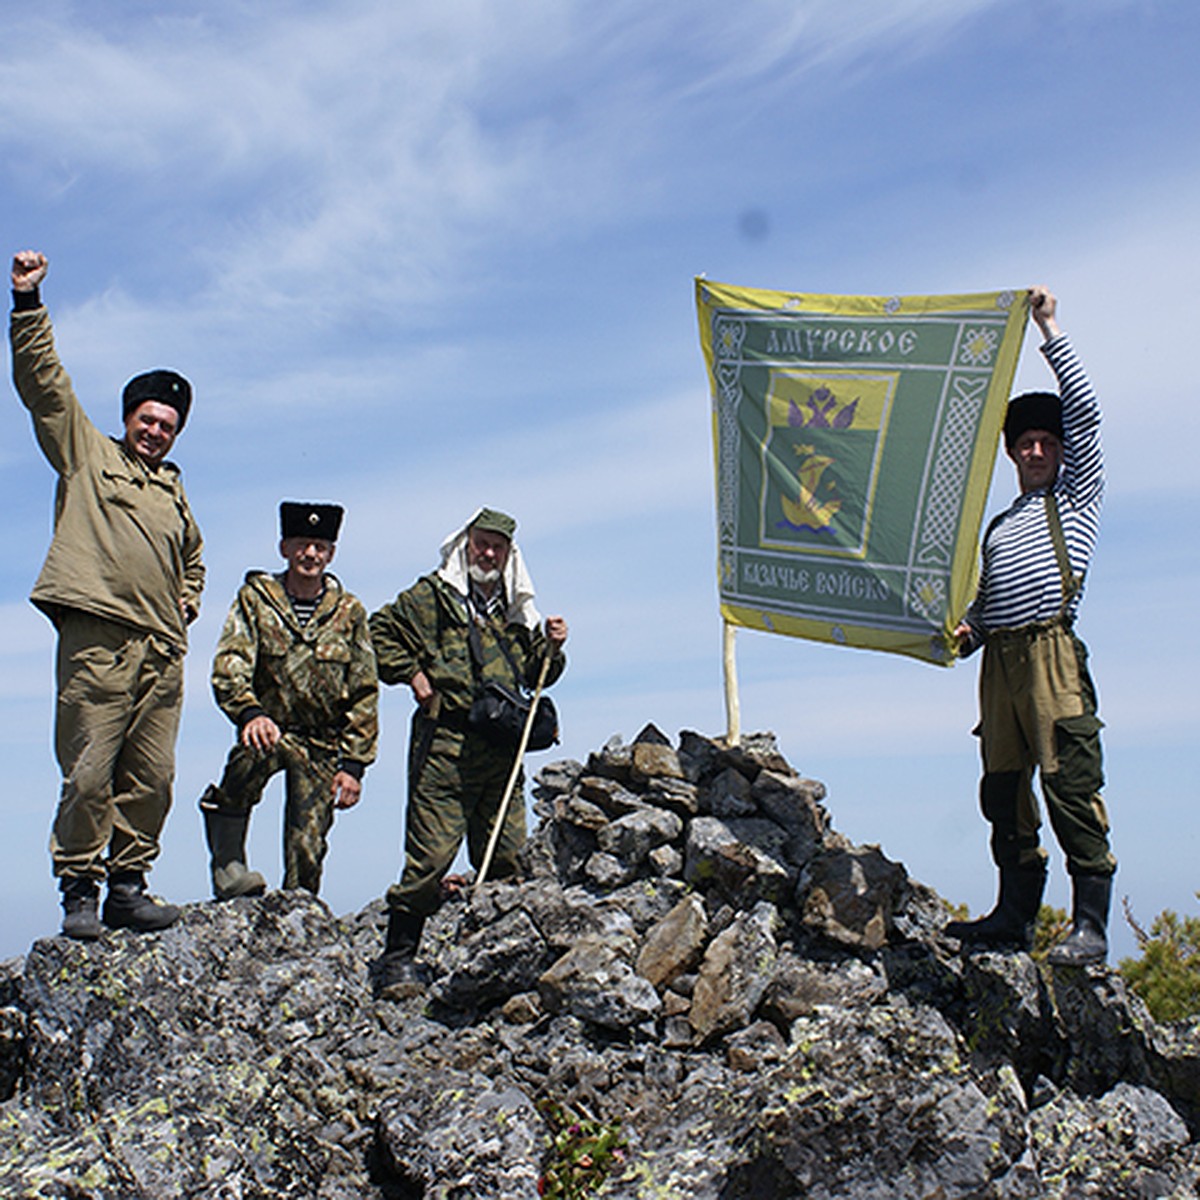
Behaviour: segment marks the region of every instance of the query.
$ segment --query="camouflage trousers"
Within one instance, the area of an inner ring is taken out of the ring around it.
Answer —
[[[981,721],[978,729],[985,773],[981,785],[981,808],[992,826],[992,854],[997,865],[1026,865],[1046,857],[1039,841],[1040,816],[1031,778],[1037,768],[1045,805],[1070,874],[1112,875],[1117,866],[1109,844],[1109,819],[1100,793],[1104,783],[1100,729],[1094,686],[1087,668],[1087,648],[1066,628],[1058,622],[988,635],[980,678]]]
[[[146,872],[159,854],[161,831],[170,807],[175,765],[175,746],[183,695],[182,653],[155,636],[75,610],[66,610],[59,619],[55,747],[63,781],[49,846],[55,875],[103,881],[107,873]]]
[[[302,888],[315,894],[319,892],[323,863],[328,847],[328,834],[334,819],[332,781],[340,761],[340,752],[297,734],[284,733],[276,747],[267,754],[237,743],[229,753],[220,783],[209,787],[201,800],[201,808],[236,816],[249,816],[272,777],[282,770],[285,774],[285,793],[283,847],[285,868],[284,889]]]
[[[429,722],[419,711],[414,717],[409,753],[409,799],[406,811],[405,861],[400,882],[387,889],[388,907],[428,917],[439,905],[441,881],[452,865],[465,836],[470,864],[477,870],[482,862],[513,762],[512,752],[500,749],[477,734],[457,732],[439,724],[434,730],[427,757],[417,779],[413,779],[414,761]],[[488,873],[489,880],[503,878],[516,872],[518,852],[526,840],[526,829],[522,771],[515,782],[502,831]]]

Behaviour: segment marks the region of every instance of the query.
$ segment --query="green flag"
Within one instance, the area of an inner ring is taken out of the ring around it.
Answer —
[[[899,653],[947,665],[954,659],[952,632],[975,592],[979,528],[1029,305],[1024,290],[945,296],[890,297],[806,295],[737,287],[696,280],[701,339],[711,384],[717,504],[719,592],[724,619],[733,624],[834,643]]]

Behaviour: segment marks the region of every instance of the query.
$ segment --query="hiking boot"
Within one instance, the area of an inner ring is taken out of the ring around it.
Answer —
[[[1112,876],[1089,874],[1081,874],[1073,877],[1073,928],[1064,941],[1051,949],[1047,956],[1047,963],[1057,967],[1079,967],[1104,963],[1107,956],[1107,941],[1106,934],[1112,886]]]
[[[1043,862],[1026,866],[1005,866],[1000,868],[998,899],[991,913],[973,921],[957,921],[948,923],[943,933],[965,944],[988,949],[1029,951],[1033,949],[1036,921],[1046,883],[1046,868]]]
[[[374,993],[377,999],[396,1001],[410,998],[423,993],[432,978],[429,969],[410,955],[395,952],[385,954],[376,962],[374,972]]]
[[[226,900],[242,896],[260,896],[266,891],[266,880],[261,874],[247,867],[245,845],[249,822],[248,814],[229,813],[206,805],[206,801],[216,789],[210,786],[200,802],[211,859],[210,868],[214,897],[218,900]]]
[[[265,893],[267,884],[263,875],[250,869],[241,861],[234,861],[226,866],[212,866],[211,871],[214,898],[220,901],[228,900],[243,896],[260,896]]]
[[[98,887],[92,880],[79,877],[63,877],[60,886],[64,915],[61,931],[62,935],[77,940],[95,940],[101,936],[102,928],[98,915]]]
[[[374,965],[374,992],[377,998],[392,1000],[404,999],[420,993],[429,983],[429,973],[427,968],[415,961],[425,921],[424,917],[406,910],[391,908],[389,915],[384,952]]]
[[[157,900],[147,893],[145,878],[141,873],[127,872],[110,877],[108,892],[102,908],[102,920],[110,928],[126,928],[142,932],[159,931],[175,923],[181,912],[177,906]]]

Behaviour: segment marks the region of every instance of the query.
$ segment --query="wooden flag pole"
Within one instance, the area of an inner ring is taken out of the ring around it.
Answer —
[[[723,663],[725,702],[727,721],[726,743],[730,746],[737,746],[740,742],[740,708],[738,694],[735,648],[735,626],[723,618]]]

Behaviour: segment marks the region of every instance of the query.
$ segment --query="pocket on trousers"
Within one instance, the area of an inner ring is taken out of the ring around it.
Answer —
[[[93,670],[101,671],[120,665],[124,657],[122,649],[115,650],[107,646],[94,644],[81,646],[75,649],[70,657],[70,662]]]
[[[1055,722],[1055,736],[1059,770],[1057,774],[1060,787],[1073,793],[1098,793],[1104,786],[1102,751],[1100,735],[1103,723],[1095,714],[1087,713],[1079,716],[1061,718]]]
[[[105,701],[112,695],[125,691],[128,685],[128,674],[123,671],[124,659],[122,652],[103,645],[84,645],[75,647],[59,680],[59,702],[69,704]]]

